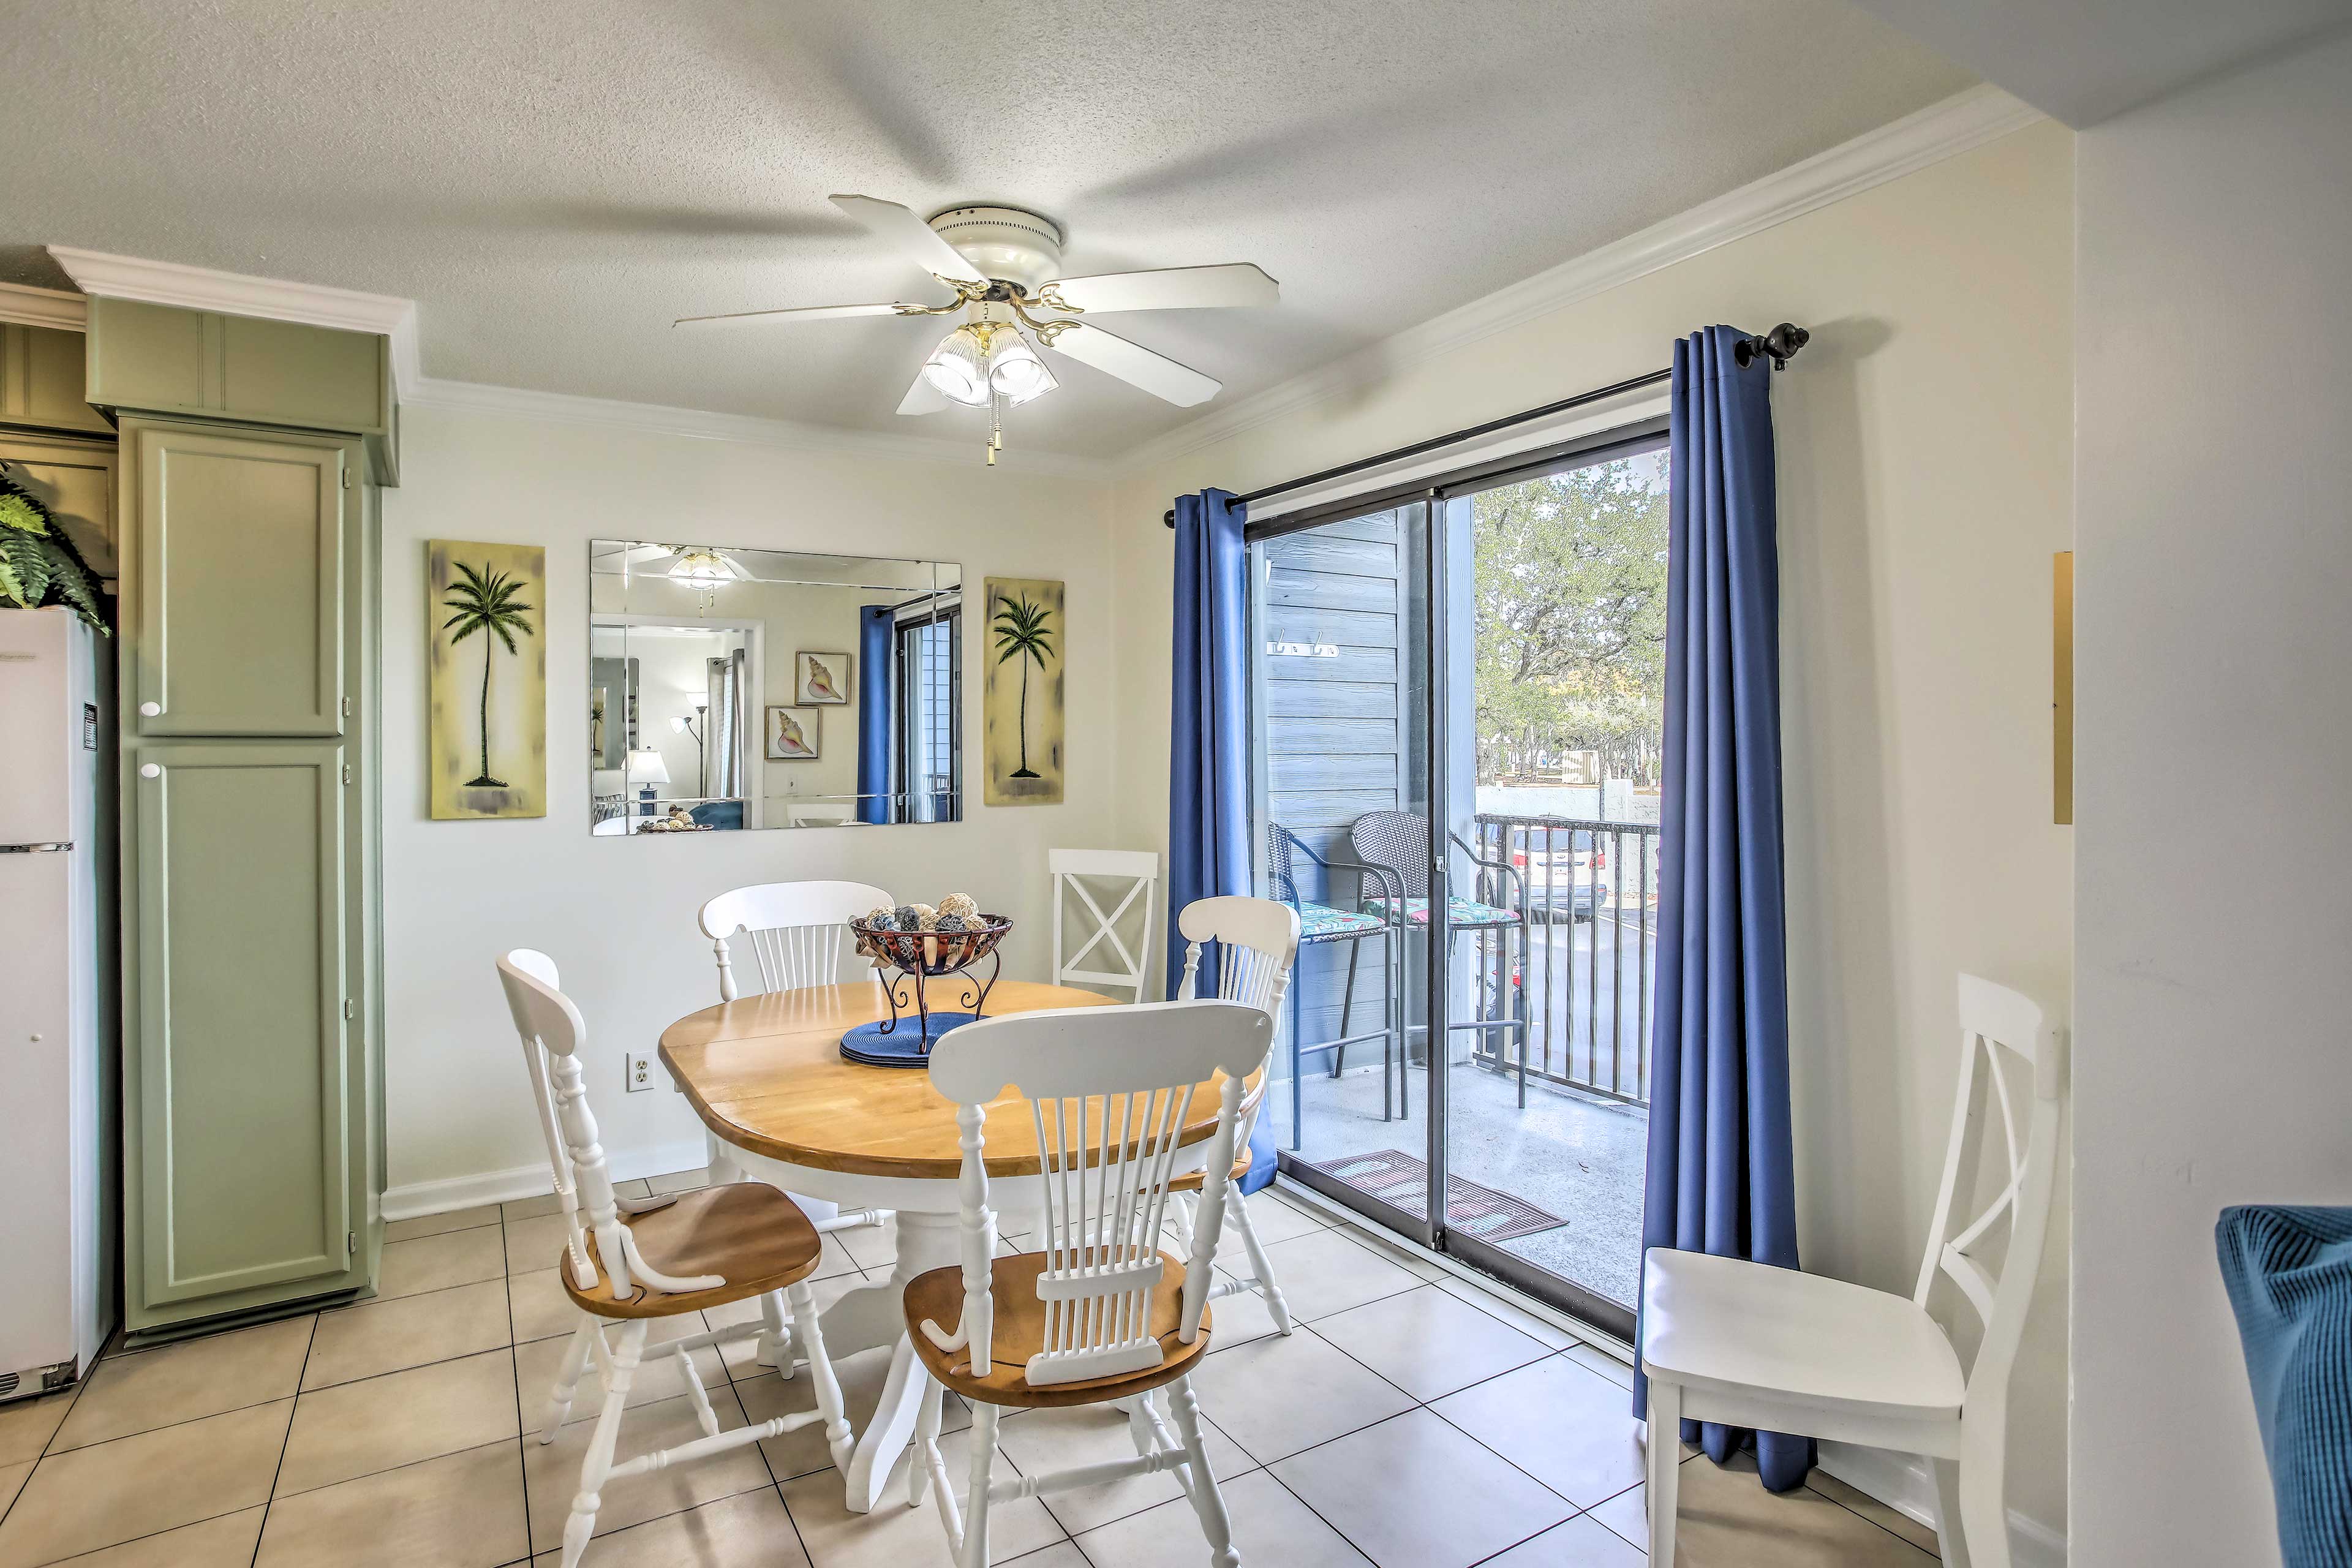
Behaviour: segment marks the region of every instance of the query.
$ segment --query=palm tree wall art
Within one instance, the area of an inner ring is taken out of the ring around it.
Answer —
[[[539,619],[544,601],[544,550],[538,547],[436,541],[428,542],[428,584],[432,616],[429,678],[432,816],[437,819],[541,816],[545,809],[545,656]],[[478,640],[481,658],[474,663],[469,639]]]
[[[1063,799],[1065,634],[1063,621],[1064,584],[1056,581],[989,579],[986,584],[993,649],[985,687],[986,761],[985,798],[990,805],[1049,804]]]

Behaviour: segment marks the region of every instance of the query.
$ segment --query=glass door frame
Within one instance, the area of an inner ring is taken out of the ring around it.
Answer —
[[[1424,542],[1417,584],[1426,607],[1419,668],[1412,673],[1427,694],[1428,721],[1423,729],[1431,849],[1423,1007],[1417,1011],[1425,1043],[1423,1089],[1426,1117],[1424,1216],[1417,1218],[1308,1165],[1299,1152],[1279,1148],[1276,1162],[1281,1173],[1317,1194],[1606,1331],[1630,1340],[1634,1329],[1633,1314],[1619,1304],[1475,1237],[1446,1227],[1449,1032],[1453,989],[1450,933],[1443,915],[1451,886],[1449,751],[1452,552],[1448,546],[1476,493],[1559,471],[1655,449],[1667,434],[1668,419],[1662,413],[1524,452],[1315,505],[1244,528],[1255,586],[1259,544],[1394,507],[1421,504]],[[1256,647],[1264,641],[1263,605],[1254,592],[1251,616],[1253,729],[1256,735],[1264,682]],[[1404,1072],[1411,1072],[1409,1041],[1414,1022],[1401,951],[1397,1023]],[[1303,1076],[1290,1086],[1294,1098],[1303,1092]],[[1252,821],[1253,840],[1262,836],[1263,824]]]

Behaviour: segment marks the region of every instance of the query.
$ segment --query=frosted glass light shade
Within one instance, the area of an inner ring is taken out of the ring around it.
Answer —
[[[941,395],[957,403],[973,406],[986,405],[991,398],[986,346],[980,333],[968,324],[957,328],[944,338],[923,367],[923,377]]]
[[[990,361],[990,385],[1016,406],[1055,389],[1058,384],[1050,370],[1024,340],[1016,333],[1007,335]]]

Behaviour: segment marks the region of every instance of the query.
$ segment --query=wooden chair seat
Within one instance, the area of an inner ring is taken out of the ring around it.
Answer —
[[[1168,1191],[1172,1194],[1196,1194],[1202,1191],[1205,1183],[1206,1170],[1200,1170],[1171,1178],[1168,1184]],[[1250,1152],[1246,1147],[1237,1155],[1228,1177],[1230,1181],[1238,1183],[1247,1175],[1253,1163]]]
[[[1163,1276],[1151,1297],[1148,1322],[1166,1358],[1158,1366],[1128,1374],[1032,1388],[1024,1379],[1026,1362],[1045,1348],[1047,1327],[1045,1304],[1037,1298],[1036,1280],[1049,1267],[1048,1254],[1026,1253],[993,1259],[991,1289],[995,1307],[989,1375],[972,1377],[967,1350],[941,1351],[921,1330],[927,1319],[947,1331],[961,1321],[965,1298],[961,1270],[956,1266],[933,1269],[909,1281],[904,1295],[905,1313],[914,1348],[935,1381],[966,1398],[1003,1407],[1066,1407],[1122,1399],[1151,1390],[1186,1375],[1210,1346],[1211,1324],[1206,1307],[1194,1342],[1186,1345],[1178,1337],[1185,1269],[1182,1263],[1162,1251]]]
[[[783,1289],[812,1274],[821,1254],[821,1238],[799,1206],[782,1191],[763,1184],[748,1182],[709,1187],[680,1194],[676,1203],[649,1212],[620,1215],[647,1264],[673,1279],[717,1274],[728,1281],[720,1287],[670,1294],[640,1288],[630,1300],[615,1300],[592,1230],[587,1237],[587,1252],[597,1276],[596,1288],[583,1291],[576,1283],[567,1260],[559,1258],[559,1272],[572,1300],[587,1312],[612,1319],[661,1318],[683,1314]]]

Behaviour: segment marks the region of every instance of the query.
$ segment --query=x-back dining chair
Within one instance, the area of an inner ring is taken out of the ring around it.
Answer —
[[[1192,1000],[1198,994],[1203,944],[1214,942],[1219,949],[1214,995],[1264,1009],[1271,1018],[1278,1016],[1291,976],[1300,939],[1300,916],[1287,905],[1252,897],[1222,896],[1192,901],[1178,916],[1179,930],[1189,944],[1179,999]],[[1280,1334],[1289,1335],[1293,1327],[1287,1306],[1248,1213],[1244,1181],[1251,1167],[1251,1138],[1264,1104],[1264,1098],[1243,1114],[1235,1159],[1224,1186],[1224,1219],[1237,1229],[1252,1268],[1251,1278],[1220,1280],[1210,1291],[1212,1300],[1254,1289],[1260,1291]],[[1197,1199],[1205,1187],[1206,1171],[1196,1171],[1172,1180],[1171,1208],[1180,1243],[1189,1247],[1198,1219]]]
[[[2009,1382],[2040,1267],[2054,1178],[2065,1062],[2065,1036],[2030,998],[1966,973],[1958,981],[1962,1058],[1950,1141],[1921,1274],[1911,1298],[1747,1261],[1662,1247],[1644,1258],[1640,1351],[1649,1381],[1648,1492],[1653,1562],[1673,1563],[1681,1421],[1711,1421],[1894,1449],[1930,1458],[1938,1498],[1938,1537],[1945,1568],[2011,1568],[2004,1474]],[[1983,1325],[1975,1359],[1964,1373],[1952,1343],[1927,1309],[1938,1275],[1948,1276]],[[1971,1221],[1976,1178],[1988,1167],[2000,1190]],[[2006,1219],[2006,1246],[1994,1268],[1979,1258],[1995,1226]],[[1988,1131],[1996,1107],[2002,1134],[1997,1144]]]
[[[752,884],[731,889],[705,901],[699,912],[700,930],[713,943],[721,1002],[736,1001],[743,993],[743,976],[734,960],[730,939],[749,952],[758,982],[752,994],[838,984],[842,962],[855,948],[846,922],[894,901],[881,888],[841,879]],[[892,1212],[873,1207],[842,1211],[827,1201],[794,1196],[820,1234],[887,1224]],[[790,1376],[793,1359],[787,1331],[770,1303],[762,1308],[769,1321],[758,1360]],[[740,1175],[728,1146],[713,1136],[709,1141],[713,1182],[735,1182]]]
[[[541,952],[518,948],[497,961],[502,984],[523,1049],[568,1230],[557,1273],[581,1315],[546,1405],[538,1441],[551,1444],[568,1417],[587,1362],[595,1359],[604,1396],[562,1538],[562,1568],[576,1568],[589,1543],[606,1483],[721,1453],[820,1422],[836,1466],[846,1466],[851,1442],[841,1392],[824,1348],[809,1279],[821,1257],[821,1238],[789,1196],[762,1184],[730,1184],[668,1196],[630,1200],[615,1194],[587,1100],[578,1054],[586,1031],[576,1005],[561,992],[555,963]],[[650,1356],[677,1358],[702,1436],[683,1444],[614,1462],[620,1423],[652,1323],[755,1297],[782,1300],[811,1371],[817,1408],[722,1432],[691,1353],[762,1331],[752,1322],[691,1333],[659,1343]]]
[[[919,1275],[905,1289],[908,1329],[930,1384],[922,1391],[908,1500],[932,1495],[961,1568],[986,1568],[992,1504],[1160,1472],[1173,1473],[1207,1536],[1213,1568],[1238,1564],[1225,1507],[1202,1443],[1191,1374],[1209,1344],[1212,1267],[1247,1076],[1265,1066],[1274,1029],[1269,1013],[1244,1003],[1202,1000],[1033,1012],[982,1020],[951,1033],[931,1053],[930,1081],[959,1108],[961,1265]],[[1137,1457],[997,1480],[992,1473],[1002,1409],[1123,1404]],[[986,1157],[986,1108],[1009,1087],[1027,1100],[1028,1118],[1007,1142],[1036,1152],[1045,1251],[998,1258]],[[1196,1088],[1222,1071],[1216,1122],[1205,1146],[1204,1185],[1188,1259],[1179,1261],[1158,1245]],[[953,1390],[973,1406],[969,1489],[959,1510],[939,1445],[942,1390]]]
[[[1054,983],[1116,986],[1130,990],[1130,1002],[1143,1001],[1151,947],[1153,893],[1160,871],[1157,851],[1054,849],[1048,857],[1053,886],[1052,950],[1055,962]],[[1076,951],[1066,952],[1065,916],[1073,899],[1083,907],[1081,942]],[[1088,883],[1127,884],[1116,906],[1107,914]],[[1140,931],[1131,950],[1119,929],[1129,910],[1140,904]]]

